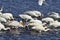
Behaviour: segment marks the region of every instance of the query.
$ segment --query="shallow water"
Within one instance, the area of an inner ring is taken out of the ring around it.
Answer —
[[[20,15],[19,14],[29,10],[36,10],[40,11],[45,14],[47,15],[48,12],[50,12],[54,11],[60,13],[60,0],[46,0],[46,3],[48,4],[43,4],[43,6],[39,6],[37,2],[39,1],[37,0],[0,0],[0,7],[4,6],[2,7],[4,7],[3,13],[8,12],[12,12],[10,13],[14,14],[14,16]],[[0,36],[0,40],[60,40],[60,34],[52,33],[48,33],[41,35],[31,35],[27,32],[23,33],[19,35],[5,34],[1,34]],[[19,20],[19,18],[15,19],[18,20]]]
[[[23,34],[16,35],[8,34],[4,34],[0,35],[0,40],[60,40],[60,35],[59,37],[60,34],[52,33],[47,34],[49,33],[44,34],[34,35],[33,35],[26,33],[21,33]]]

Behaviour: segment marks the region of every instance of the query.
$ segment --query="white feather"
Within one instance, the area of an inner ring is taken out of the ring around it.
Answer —
[[[41,7],[42,6],[45,0],[39,0],[38,3]]]

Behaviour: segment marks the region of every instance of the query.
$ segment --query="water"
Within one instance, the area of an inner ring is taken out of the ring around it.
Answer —
[[[39,6],[38,4],[38,0],[0,0],[0,7],[4,6],[2,7],[4,7],[3,13],[8,12],[9,12],[16,16],[26,11],[31,10],[36,10],[40,11],[46,15],[48,14],[46,13],[52,12],[52,11],[60,13],[60,0],[46,0],[46,3],[48,4],[43,4],[43,6]],[[24,33],[23,33],[20,35],[16,35],[8,34],[0,35],[0,40],[60,40],[60,34],[52,33],[40,35],[31,35],[26,32]]]
[[[60,40],[60,35],[59,37],[60,34],[51,33],[49,34],[37,35],[30,35],[26,33],[25,33],[18,35],[6,34],[0,35],[0,40],[58,40],[59,39]]]

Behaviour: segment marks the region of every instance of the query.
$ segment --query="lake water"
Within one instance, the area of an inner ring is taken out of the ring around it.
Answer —
[[[0,8],[3,6],[4,7],[3,10],[4,8],[3,13],[8,12],[12,13],[14,16],[17,16],[22,13],[29,10],[36,10],[40,11],[46,15],[48,14],[46,13],[52,12],[52,11],[60,13],[60,0],[46,0],[46,4],[44,4],[41,6],[38,5],[38,0],[0,0]],[[20,35],[14,35],[8,34],[0,35],[0,40],[60,40],[60,34],[53,33],[40,35],[31,35],[26,32],[24,33],[23,33]]]

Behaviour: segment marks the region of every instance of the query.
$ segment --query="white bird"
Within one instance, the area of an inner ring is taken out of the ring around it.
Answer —
[[[23,27],[23,25],[22,25],[20,21],[20,23],[17,21],[10,21],[4,24],[7,26],[11,26],[9,27],[16,28]]]
[[[12,14],[10,13],[6,13],[2,14],[2,18],[3,17],[6,19],[10,19],[8,20],[14,19]]]
[[[38,3],[41,7],[45,1],[46,0],[39,0]]]
[[[28,14],[28,15],[37,17],[42,15],[42,13],[38,11],[27,11],[25,12],[24,13],[24,14]]]
[[[48,25],[51,26],[52,26],[56,28],[56,27],[60,27],[60,22],[56,21],[53,22]]]
[[[43,16],[43,14],[41,12],[37,11],[27,11],[23,13],[29,15],[34,19],[39,19],[40,20]]]
[[[27,21],[27,20],[34,19],[32,17],[28,15],[20,14],[19,16],[23,19]]]
[[[41,24],[42,26],[42,21],[38,20],[31,19],[29,22],[26,22],[26,26],[28,27],[28,30],[30,25],[34,25]]]
[[[48,23],[49,22],[54,22],[54,19],[49,17],[45,17],[47,18],[44,18],[41,20]]]
[[[56,18],[60,18],[60,17],[59,13],[53,12],[51,13],[49,13],[48,16],[51,17]]]
[[[14,19],[12,14],[10,13],[3,13],[2,15],[3,8],[3,6],[0,11],[0,17],[4,17],[6,19]]]
[[[32,11],[27,11],[23,13],[26,14],[27,14],[31,16],[36,16],[37,18],[37,15]]]
[[[4,22],[4,23],[8,21],[4,18],[2,17],[0,17],[0,18],[0,22]]]
[[[42,25],[46,28],[45,26],[48,26],[44,24],[48,24],[46,23],[42,23],[42,21],[40,20],[35,20],[33,19],[31,20],[28,22],[27,21],[27,26],[32,25]]]
[[[43,25],[38,23],[30,23],[27,25],[32,26],[32,29],[37,30],[39,32],[44,31],[46,31],[51,30],[49,29],[45,26],[44,28]],[[46,30],[46,28],[47,28],[47,29]]]
[[[1,29],[6,30],[7,30],[11,28],[5,28],[5,26],[4,25],[0,23],[0,31]]]

